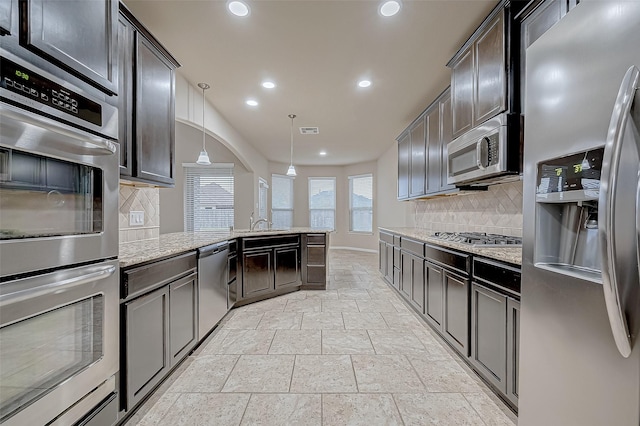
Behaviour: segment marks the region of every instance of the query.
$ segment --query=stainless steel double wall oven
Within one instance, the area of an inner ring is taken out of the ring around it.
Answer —
[[[9,425],[73,424],[96,407],[115,401],[115,377],[119,363],[118,335],[119,331],[118,213],[118,114],[116,97],[28,51],[23,56],[5,37],[0,52],[0,422]]]

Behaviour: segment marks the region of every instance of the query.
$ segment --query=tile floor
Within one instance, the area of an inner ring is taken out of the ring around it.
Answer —
[[[126,425],[327,425],[483,425],[487,426],[514,425],[516,418],[401,299],[382,279],[377,269],[377,255],[345,250],[331,250],[328,287],[327,291],[300,291],[233,310],[214,333],[186,360],[129,421]]]

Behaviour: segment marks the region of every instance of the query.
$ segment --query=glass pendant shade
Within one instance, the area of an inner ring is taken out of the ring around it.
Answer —
[[[288,116],[291,120],[291,129],[290,133],[291,137],[290,142],[290,165],[287,171],[286,175],[291,177],[295,177],[297,175],[296,172],[295,168],[293,164],[293,121],[296,116],[295,114],[289,114]]]
[[[290,165],[287,171],[286,175],[289,176],[296,176],[297,174],[294,166],[292,165]]]
[[[211,163],[207,152],[206,151],[206,150],[202,150],[204,151],[201,151],[197,160],[196,163],[200,165],[210,165]]]

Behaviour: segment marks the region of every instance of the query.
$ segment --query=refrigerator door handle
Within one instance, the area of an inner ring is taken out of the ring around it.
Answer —
[[[640,72],[637,67],[633,66],[628,69],[623,79],[615,102],[607,136],[602,167],[600,191],[598,204],[599,226],[599,240],[602,258],[602,277],[605,300],[609,319],[616,346],[623,357],[627,358],[631,355],[632,345],[631,338],[621,299],[619,278],[617,274],[615,263],[616,256],[615,203],[619,168],[625,131],[633,102],[638,87]]]

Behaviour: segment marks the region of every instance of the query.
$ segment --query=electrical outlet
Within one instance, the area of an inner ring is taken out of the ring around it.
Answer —
[[[129,226],[143,226],[144,224],[144,211],[130,211],[129,220]]]

